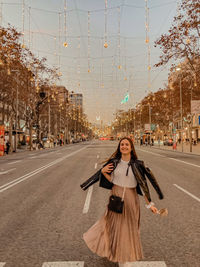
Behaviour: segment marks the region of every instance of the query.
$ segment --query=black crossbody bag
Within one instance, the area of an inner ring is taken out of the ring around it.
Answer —
[[[112,195],[110,196],[109,200],[108,209],[114,212],[121,214],[123,213],[124,202],[125,188],[124,186],[123,194],[122,198],[118,196]]]

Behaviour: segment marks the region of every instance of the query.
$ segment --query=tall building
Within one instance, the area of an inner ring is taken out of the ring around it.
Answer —
[[[79,93],[73,93],[73,92],[69,94],[69,100],[70,104],[74,105],[75,107],[76,108],[80,108],[82,111],[83,107],[83,95]]]

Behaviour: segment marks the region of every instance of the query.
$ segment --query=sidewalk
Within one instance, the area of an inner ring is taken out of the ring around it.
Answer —
[[[190,144],[188,143],[184,143],[183,146],[183,153],[186,153],[196,155],[200,155],[200,144],[194,145],[192,145],[192,152],[190,152]],[[162,143],[160,146],[157,144],[153,144],[155,145],[150,148],[157,149],[166,150],[180,152],[182,153],[182,148],[181,144],[178,144],[176,150],[173,150],[173,146],[164,146]],[[148,145],[147,147],[149,147]]]

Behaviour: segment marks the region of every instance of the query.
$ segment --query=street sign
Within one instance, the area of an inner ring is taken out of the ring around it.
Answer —
[[[155,124],[151,124],[151,131],[154,131],[156,127],[156,125]]]
[[[151,127],[150,128],[150,124],[145,124],[144,127],[145,131],[150,131]]]

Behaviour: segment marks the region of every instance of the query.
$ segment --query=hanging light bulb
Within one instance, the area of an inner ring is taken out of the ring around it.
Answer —
[[[68,43],[66,42],[64,42],[63,45],[64,47],[68,47]]]
[[[189,38],[186,40],[187,45],[188,44],[192,43],[191,42]]]
[[[122,69],[122,66],[120,65],[118,65],[118,69]]]
[[[151,66],[149,64],[148,69],[149,70],[151,70]]]
[[[107,49],[108,45],[105,41],[104,46],[105,49],[106,47]]]
[[[26,47],[24,43],[21,45],[21,48],[25,49]]]
[[[11,73],[10,68],[8,68],[7,73],[9,76]]]
[[[88,73],[92,72],[90,71],[92,70],[88,69]]]
[[[127,79],[127,77],[124,77],[125,82]]]

